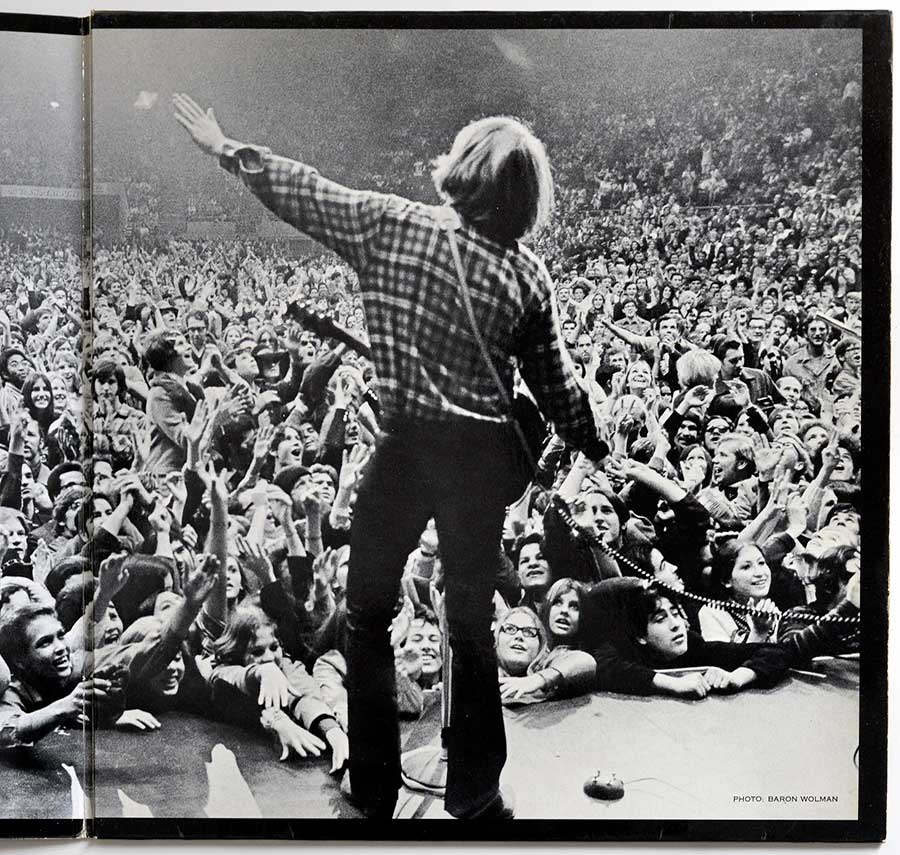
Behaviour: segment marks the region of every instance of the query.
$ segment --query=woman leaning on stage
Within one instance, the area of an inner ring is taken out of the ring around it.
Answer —
[[[92,679],[85,679],[90,660],[85,638],[85,626],[98,621],[128,576],[122,572],[121,561],[102,564],[96,594],[84,609],[83,615],[68,632],[58,618],[48,591],[36,582],[11,575],[0,580],[0,738],[0,748],[13,747],[37,742],[59,727],[77,728],[88,722],[92,700],[103,704],[114,687],[103,674],[95,673]]]
[[[276,735],[281,745],[284,760],[292,750],[302,757],[319,755],[328,747],[332,755],[332,773],[342,768],[348,757],[347,737],[336,719],[334,711],[323,700],[317,682],[300,662],[296,662],[284,654],[277,633],[277,627],[251,597],[231,614],[226,631],[213,643],[214,666],[209,678],[213,691],[213,702],[217,715],[247,727],[262,726]]]
[[[500,667],[500,688],[503,704],[532,702],[576,696],[590,690],[595,680],[596,664],[592,656],[579,648],[585,592],[581,584],[571,579],[560,579],[551,586],[542,604],[540,618],[526,607],[513,608],[499,620],[494,631]]]

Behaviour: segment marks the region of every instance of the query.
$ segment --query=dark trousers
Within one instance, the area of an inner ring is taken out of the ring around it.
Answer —
[[[383,433],[361,483],[354,513],[347,591],[348,649],[349,768],[353,794],[370,816],[390,817],[396,802],[400,781],[400,746],[393,652],[389,640],[389,626],[398,601],[400,580],[406,560],[431,516],[435,519],[444,574],[445,607],[453,656],[451,718],[447,735],[448,769],[445,809],[456,817],[482,808],[498,793],[500,773],[506,759],[506,746],[491,625],[492,601],[505,507],[505,493],[512,460],[510,431],[506,426],[470,420],[451,423],[403,424]]]

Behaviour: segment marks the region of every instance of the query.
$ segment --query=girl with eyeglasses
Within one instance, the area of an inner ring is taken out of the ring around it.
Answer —
[[[585,587],[575,580],[564,577],[553,584],[541,606],[539,619],[528,609],[512,609],[499,623],[494,635],[501,665],[500,691],[503,703],[529,703],[581,694],[591,689],[595,679],[596,664],[592,656],[578,648],[585,602]],[[502,670],[504,660],[513,668],[504,675]]]
[[[546,637],[544,629],[536,613],[526,606],[518,606],[507,611],[498,622],[494,630],[495,648],[497,656],[500,679],[509,677],[518,678],[525,677],[531,664],[545,645]]]

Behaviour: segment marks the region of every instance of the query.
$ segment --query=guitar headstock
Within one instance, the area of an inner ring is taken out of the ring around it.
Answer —
[[[290,303],[287,308],[287,314],[305,328],[324,338],[334,336],[334,322],[331,317],[315,310],[312,303],[307,300],[303,300]]]
[[[301,326],[315,333],[322,339],[332,338],[349,346],[367,358],[371,358],[371,350],[368,342],[356,334],[342,327],[329,316],[314,310],[311,303],[305,299],[288,304],[286,312],[287,316],[298,322]]]

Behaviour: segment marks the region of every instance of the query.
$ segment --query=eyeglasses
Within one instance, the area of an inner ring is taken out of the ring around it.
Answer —
[[[538,637],[539,633],[537,627],[525,627],[507,623],[500,626],[500,631],[501,633],[513,636],[520,632],[522,633],[525,638],[533,639]]]

